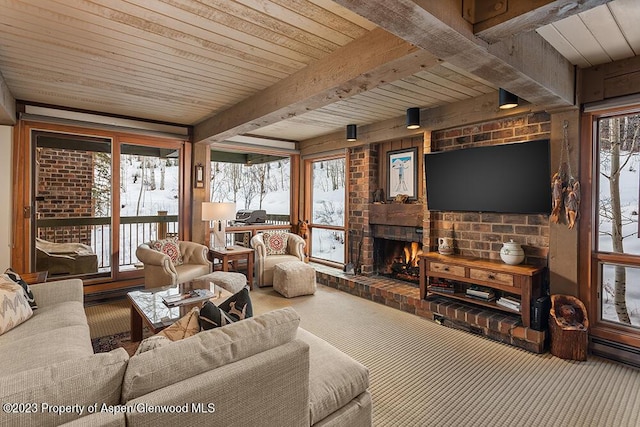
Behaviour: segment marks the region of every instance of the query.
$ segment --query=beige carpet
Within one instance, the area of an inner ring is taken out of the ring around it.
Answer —
[[[127,298],[122,300],[85,307],[85,312],[89,322],[91,337],[92,339],[105,336],[112,335],[123,332],[130,331],[130,304]]]
[[[375,426],[640,426],[640,371],[594,357],[585,362],[566,361],[549,355],[537,355],[467,333],[437,325],[431,321],[320,285],[316,295],[287,299],[281,297],[270,288],[252,290],[255,315],[287,305],[294,307],[301,315],[301,326],[326,340],[361,362],[370,369]]]

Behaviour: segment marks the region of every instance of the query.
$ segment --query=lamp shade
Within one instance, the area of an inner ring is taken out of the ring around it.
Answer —
[[[420,128],[420,109],[416,107],[406,109],[406,125],[407,129],[416,129]]]
[[[499,109],[509,109],[518,106],[518,96],[504,89],[500,88],[499,91]]]
[[[202,221],[222,220],[224,221],[236,219],[236,204],[228,202],[202,202]]]
[[[354,124],[348,124],[346,128],[346,137],[347,141],[356,141],[357,139],[357,126]]]

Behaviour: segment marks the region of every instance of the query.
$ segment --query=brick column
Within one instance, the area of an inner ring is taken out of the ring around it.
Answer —
[[[372,201],[372,194],[378,187],[378,152],[376,146],[366,145],[358,147],[351,148],[348,159],[349,163],[348,177],[349,181],[348,233],[351,239],[350,250],[350,257],[346,260],[356,263],[359,257],[362,274],[369,275],[373,272],[374,257],[373,252],[373,238],[371,234],[369,223],[369,205]]]

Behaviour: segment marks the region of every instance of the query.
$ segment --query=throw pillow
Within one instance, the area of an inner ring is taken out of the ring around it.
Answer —
[[[6,278],[2,278],[0,282],[0,306],[3,310],[0,310],[0,335],[1,335],[27,320],[32,316],[33,312],[26,298],[22,287]]]
[[[272,233],[270,232],[263,232],[263,240],[265,244],[266,248],[267,255],[282,255],[286,254],[288,237],[285,233],[279,232]]]
[[[139,345],[134,354],[134,356],[154,349],[160,347],[164,345],[172,342],[170,339],[162,335],[157,334],[144,339]]]
[[[7,278],[14,282],[18,284],[23,288],[25,296],[29,304],[32,309],[37,309],[38,307],[28,283],[21,278],[21,276],[10,268],[8,268],[4,273]]]
[[[199,307],[192,307],[191,311],[170,326],[164,329],[157,334],[165,337],[172,341],[180,340],[194,335],[200,331],[199,318]]]
[[[150,243],[150,247],[155,250],[159,251],[169,256],[173,264],[176,266],[183,264],[183,259],[182,255],[180,251],[178,237],[159,240],[153,241]]]
[[[249,292],[249,287],[245,286],[242,290],[227,299],[218,306],[210,301],[206,301],[200,310],[199,320],[200,326],[202,330],[207,330],[227,325],[253,316],[252,307]]]

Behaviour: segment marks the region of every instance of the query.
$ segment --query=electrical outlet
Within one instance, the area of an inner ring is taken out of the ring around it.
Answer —
[[[433,318],[434,322],[440,325],[443,325],[444,323],[445,318],[442,315],[434,313]]]

